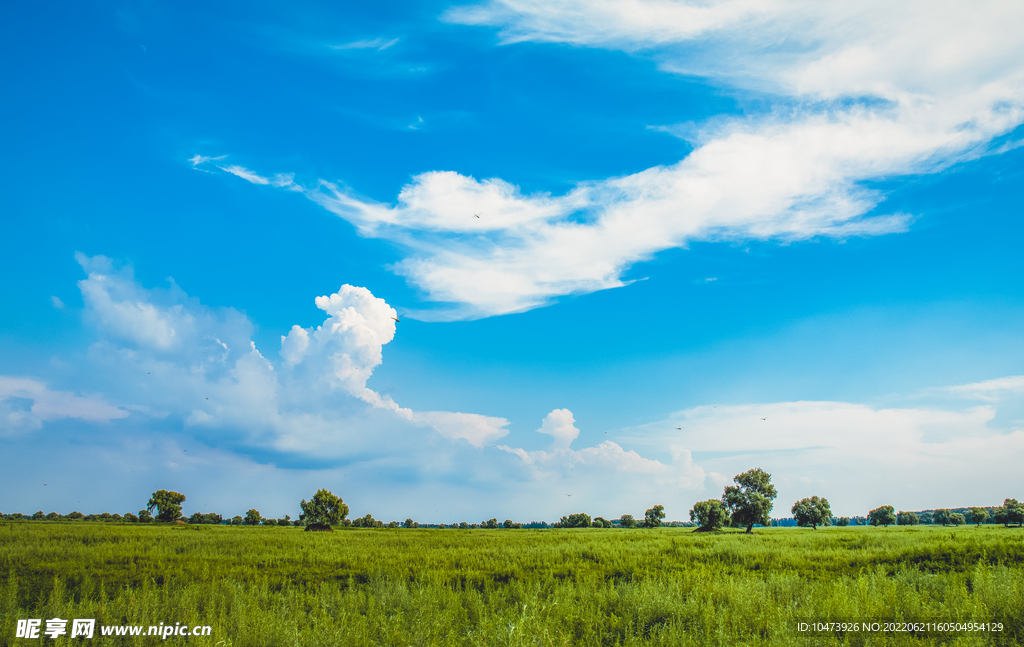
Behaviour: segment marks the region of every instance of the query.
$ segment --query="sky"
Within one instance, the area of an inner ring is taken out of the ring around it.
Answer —
[[[0,28],[0,361],[0,512],[137,512],[158,488],[183,492],[185,511],[298,517],[300,501],[324,487],[345,499],[352,515],[427,523],[554,520],[577,511],[613,519],[662,504],[669,520],[686,520],[694,502],[719,497],[735,475],[758,466],[770,473],[779,493],[771,516],[784,517],[801,497],[825,496],[837,516],[863,515],[882,504],[905,510],[997,504],[1024,495],[1024,259],[1019,242],[1024,234],[1024,5],[1018,3],[726,1],[720,2],[486,0],[474,3],[325,3],[69,2],[9,4]]]

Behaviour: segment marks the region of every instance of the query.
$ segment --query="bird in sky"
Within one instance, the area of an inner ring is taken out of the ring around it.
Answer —
[[[475,217],[479,219],[480,217],[479,215],[475,214],[474,215]]]
[[[760,419],[765,420],[768,418],[764,417]]]
[[[207,397],[204,399],[208,400],[210,398]]]
[[[683,428],[681,427],[676,427],[677,430],[681,430]]]
[[[400,319],[399,319],[395,317],[391,317],[394,321],[399,322],[400,322]]]

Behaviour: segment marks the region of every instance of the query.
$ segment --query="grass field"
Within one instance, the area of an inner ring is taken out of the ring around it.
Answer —
[[[999,526],[781,529],[705,534],[682,528],[622,530],[510,530],[352,529],[328,533],[305,533],[299,528],[16,522],[0,525],[0,643],[34,644],[14,637],[18,618],[96,618],[99,625],[179,623],[212,625],[211,637],[111,637],[42,639],[47,644],[136,644],[177,643],[245,646],[342,645],[1024,645],[1024,532]],[[967,632],[924,635],[861,632],[811,636],[796,631],[799,621],[861,621],[1002,622],[1003,632]]]

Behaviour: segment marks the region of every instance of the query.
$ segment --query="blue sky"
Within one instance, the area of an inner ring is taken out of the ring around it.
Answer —
[[[1018,4],[823,7],[817,3],[507,2],[469,4],[389,3],[386,8],[247,3],[245,10],[176,2],[15,4],[0,29],[4,69],[0,90],[0,272],[0,444],[17,460],[2,476],[0,511],[137,511],[155,488],[183,491],[186,510],[297,516],[298,501],[322,486],[342,495],[355,514],[430,522],[554,519],[573,512],[616,517],[662,503],[671,519],[685,519],[694,501],[717,497],[734,474],[758,465],[772,473],[780,492],[773,515],[786,517],[794,500],[815,494],[829,498],[837,514],[856,515],[886,503],[901,509],[994,504],[1022,494],[1016,469],[1024,455],[1021,217],[1024,49]]]

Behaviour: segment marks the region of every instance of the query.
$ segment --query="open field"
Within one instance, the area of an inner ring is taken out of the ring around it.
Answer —
[[[101,645],[175,643],[246,646],[327,645],[862,645],[1024,645],[1024,531],[1000,526],[781,529],[705,534],[681,528],[622,530],[507,530],[357,529],[308,534],[297,528],[17,522],[0,525],[0,643],[33,644],[13,638],[18,618],[96,618],[99,625],[181,623],[212,625],[211,638],[95,637]],[[905,633],[808,636],[795,631],[798,621],[1002,622],[1003,631],[913,636]],[[82,639],[61,638],[53,644],[93,644]]]

